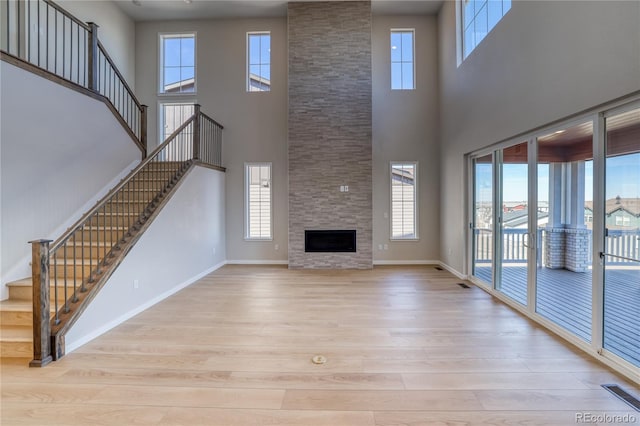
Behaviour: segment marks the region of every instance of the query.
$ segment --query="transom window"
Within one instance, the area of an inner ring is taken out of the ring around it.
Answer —
[[[268,240],[272,239],[272,210],[271,163],[245,163],[245,239],[252,240]]]
[[[270,55],[271,51],[270,44],[270,32],[252,32],[247,34],[247,91],[252,92],[259,92],[270,91],[271,84],[270,71]]]
[[[396,30],[391,30],[391,90],[411,90],[415,89],[415,76],[414,53],[414,29],[401,29]]]
[[[417,162],[391,162],[391,239],[418,239],[417,224]]]
[[[195,68],[195,34],[192,33],[188,34],[166,34],[160,35],[160,84],[159,91],[166,94],[175,93],[191,93],[195,92],[196,77]]]
[[[463,52],[463,60],[467,57],[511,8],[511,0],[460,0],[461,3]]]

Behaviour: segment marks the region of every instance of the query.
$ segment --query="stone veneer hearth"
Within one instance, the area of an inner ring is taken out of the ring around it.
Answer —
[[[288,4],[288,89],[289,93],[288,132],[289,218],[289,268],[353,268],[364,269],[372,267],[372,147],[371,2],[294,2]],[[357,253],[304,253],[304,230],[355,229],[357,233]],[[349,192],[340,192],[339,188],[344,185],[349,186]]]

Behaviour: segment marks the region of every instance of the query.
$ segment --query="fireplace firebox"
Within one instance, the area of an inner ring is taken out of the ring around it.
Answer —
[[[356,252],[356,230],[305,230],[305,252]]]

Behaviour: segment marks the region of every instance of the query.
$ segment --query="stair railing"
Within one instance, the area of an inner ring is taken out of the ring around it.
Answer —
[[[51,0],[1,0],[0,5],[0,48],[3,60],[28,69],[39,75],[77,90],[84,89],[86,93],[105,101],[114,114],[142,151],[144,159],[146,155],[147,136],[146,131],[146,106],[139,102],[101,43],[98,39],[98,26],[94,23],[84,23]]]
[[[79,220],[51,245],[49,240],[32,241],[33,316],[34,358],[30,366],[42,366],[64,355],[64,335],[120,263],[140,234],[141,229],[160,202],[193,163],[222,170],[222,125],[200,112],[200,105],[195,105],[195,113],[159,146],[150,155]],[[54,305],[52,310],[50,304],[50,294]]]

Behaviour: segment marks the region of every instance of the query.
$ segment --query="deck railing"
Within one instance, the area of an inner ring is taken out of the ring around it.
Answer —
[[[30,365],[41,366],[64,355],[64,335],[120,262],[157,206],[185,172],[195,163],[221,169],[222,126],[209,117],[201,113],[199,105],[195,105],[195,113],[137,167],[64,234],[49,247],[50,241],[42,240],[32,242],[33,248],[32,276],[34,291],[33,305],[34,319],[34,359]],[[52,296],[54,317],[50,319],[50,294]]]
[[[51,0],[1,0],[0,5],[0,50],[3,58],[19,64],[25,63],[34,66],[42,76],[56,81],[69,83],[73,86],[88,90],[106,101],[118,119],[146,156],[146,107],[139,102],[101,43],[98,39],[98,26],[94,23],[84,23]]]
[[[640,259],[640,229],[634,230],[608,230],[605,240],[605,253],[617,256],[606,263],[610,264],[621,264],[634,263],[630,259]],[[525,263],[527,259],[528,234],[526,229],[506,229],[502,230],[503,238],[503,262],[516,263]],[[493,241],[494,235],[491,229],[481,228],[474,228],[474,258],[476,263],[490,263],[493,258]],[[544,259],[544,246],[543,241],[545,229],[539,227],[537,248],[539,252],[538,259]],[[589,230],[589,240],[588,253],[592,253],[592,232]]]

